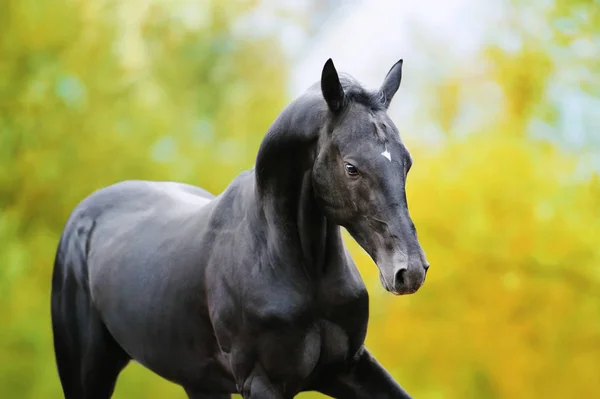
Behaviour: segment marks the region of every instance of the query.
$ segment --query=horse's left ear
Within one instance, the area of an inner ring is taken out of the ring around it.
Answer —
[[[341,110],[344,102],[344,92],[340,82],[338,74],[331,58],[328,59],[323,68],[321,79],[321,90],[324,98],[327,103],[329,108],[335,113]]]
[[[385,108],[388,108],[393,98],[401,83],[402,73],[403,59],[401,59],[393,65],[386,76],[380,90],[383,95]]]

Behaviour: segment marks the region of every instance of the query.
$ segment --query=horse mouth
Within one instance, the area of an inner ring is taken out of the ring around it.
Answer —
[[[390,292],[396,296],[410,295],[414,294],[418,291],[420,287],[414,289],[402,291],[401,292],[393,290],[391,291]]]
[[[389,284],[382,273],[380,271],[379,275],[381,284],[386,291],[396,296],[402,296],[415,294],[425,283],[425,275],[420,284],[416,285],[400,290],[395,289],[392,284]]]
[[[381,272],[379,272],[379,275],[380,281],[385,290],[391,293],[394,293],[393,290]]]

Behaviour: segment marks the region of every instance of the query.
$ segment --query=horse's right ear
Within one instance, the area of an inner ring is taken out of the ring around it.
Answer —
[[[322,73],[321,80],[321,89],[323,96],[329,107],[334,113],[340,111],[344,103],[344,93],[335,67],[331,58],[325,63]]]

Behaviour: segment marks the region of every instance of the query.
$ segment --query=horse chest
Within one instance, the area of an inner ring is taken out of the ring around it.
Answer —
[[[298,281],[261,279],[259,284],[246,286],[242,307],[234,292],[218,291],[219,284],[209,286],[209,302],[213,304],[211,317],[220,348],[229,360],[238,385],[259,367],[272,379],[286,382],[290,388],[301,385],[316,371],[328,364],[344,362],[354,355],[364,342],[368,319],[368,295],[360,277],[337,272],[323,278],[318,285],[303,284]]]
[[[359,331],[349,329],[348,325],[320,318],[307,325],[302,324],[290,325],[271,326],[260,331],[252,342],[242,339],[233,346],[238,348],[235,352],[245,354],[239,358],[246,364],[239,364],[234,374],[241,376],[247,376],[258,366],[274,381],[284,381],[289,392],[295,392],[303,387],[310,378],[324,366],[346,362],[358,350],[364,339],[364,335]]]
[[[323,313],[319,321],[321,332],[321,363],[331,363],[345,360],[356,352],[363,343],[366,336],[368,320],[368,296],[366,291],[354,291],[350,294],[338,296],[336,301],[322,305]]]
[[[321,349],[320,354],[319,363],[324,364],[328,364],[343,361],[350,355],[351,344],[356,332],[347,330],[344,326],[340,325],[328,320],[320,320],[320,336],[321,340],[320,345]]]
[[[292,305],[286,300],[281,300],[276,308],[262,309],[256,325],[261,326],[260,339],[257,346],[261,363],[268,367],[270,373],[281,374],[281,378],[293,376],[299,379],[306,378],[317,366],[347,361],[360,347],[366,335],[368,316],[368,298],[365,290],[337,291],[331,289],[320,298],[306,298],[303,302]]]

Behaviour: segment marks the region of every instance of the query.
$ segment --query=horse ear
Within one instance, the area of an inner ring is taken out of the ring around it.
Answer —
[[[331,58],[328,59],[323,68],[321,79],[321,89],[323,96],[332,112],[338,112],[342,108],[344,101],[344,93],[335,67]]]
[[[402,76],[402,72],[403,60],[401,59],[393,65],[386,76],[380,90],[383,95],[385,108],[388,108],[394,96],[400,85]]]

